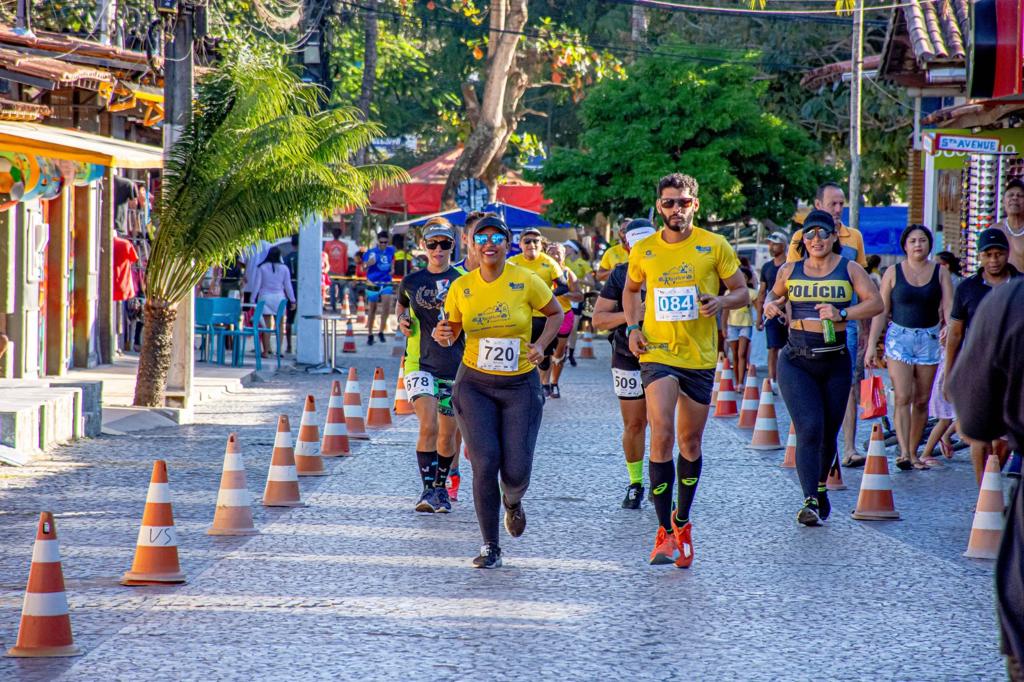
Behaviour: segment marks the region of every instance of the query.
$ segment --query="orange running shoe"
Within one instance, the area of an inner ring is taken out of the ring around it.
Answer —
[[[446,484],[450,501],[458,501],[458,492],[461,482],[461,476],[457,474],[450,474],[447,479]]]
[[[692,540],[692,523],[688,522],[681,527],[677,526],[674,514],[672,519],[673,535],[676,544],[679,551],[674,563],[677,568],[689,568],[692,564],[694,556]]]
[[[662,526],[659,526],[656,537],[655,546],[650,557],[650,564],[654,565],[667,564],[672,563],[676,561],[679,553],[674,536],[669,534]]]

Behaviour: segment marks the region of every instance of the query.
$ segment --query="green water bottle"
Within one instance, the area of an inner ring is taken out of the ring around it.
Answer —
[[[836,344],[836,337],[834,324],[832,320],[824,319],[826,320],[822,320],[822,325],[824,340],[826,344]]]

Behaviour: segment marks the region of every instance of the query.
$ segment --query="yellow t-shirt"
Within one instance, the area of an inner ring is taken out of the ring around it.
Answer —
[[[747,305],[742,308],[729,310],[728,315],[727,324],[731,326],[752,326],[753,322],[752,305]],[[748,292],[751,302],[757,298],[758,291],[748,287]]]
[[[839,241],[842,248],[842,255],[849,260],[854,261],[866,268],[867,263],[862,233],[857,229],[840,224],[838,232]],[[787,262],[794,262],[802,260],[798,247],[802,240],[803,230],[796,230],[792,236],[787,255]]]
[[[501,276],[493,282],[485,282],[478,269],[460,277],[451,284],[445,302],[445,311],[451,321],[461,323],[467,340],[462,362],[469,367],[485,373],[506,376],[524,374],[534,369],[527,356],[532,327],[532,312],[546,306],[553,297],[551,287],[527,269],[507,263]],[[502,351],[509,348],[491,340],[518,339],[518,365],[515,370],[503,371],[481,367],[481,342],[486,344],[484,361],[495,352],[500,361]]]
[[[620,244],[616,244],[605,250],[599,263],[599,269],[610,270],[614,268],[618,264],[627,262],[629,258],[629,252]]]
[[[581,280],[585,278],[592,270],[590,263],[581,258],[575,258],[577,259],[567,260],[565,266],[570,270]]]
[[[520,253],[508,259],[507,262],[531,271],[535,274],[553,290],[556,280],[563,277],[563,269],[553,258],[544,253],[540,253],[534,260],[528,260],[524,255]],[[542,317],[543,313],[535,312],[533,317]]]
[[[565,294],[557,297],[557,299],[562,309],[563,313],[567,312],[572,308],[572,303],[569,298],[569,294]],[[568,283],[571,284],[577,280],[575,273],[567,267],[564,270],[565,277]]]
[[[690,236],[680,243],[670,244],[664,241],[661,230],[635,245],[630,251],[628,276],[633,282],[646,283],[647,291],[643,331],[648,343],[648,352],[641,356],[640,362],[659,363],[685,369],[712,369],[716,367],[718,344],[717,318],[699,316],[700,294],[718,295],[721,280],[731,277],[739,268],[739,261],[733,249],[723,237],[695,226]]]

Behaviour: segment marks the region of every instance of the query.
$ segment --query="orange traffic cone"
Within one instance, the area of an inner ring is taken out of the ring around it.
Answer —
[[[307,394],[294,451],[297,476],[322,476],[327,475],[322,459],[318,451],[319,439],[318,429],[316,425],[316,411],[314,397]]]
[[[375,370],[368,405],[366,424],[371,428],[384,428],[392,425],[383,369],[378,366]]]
[[[353,366],[349,371],[344,394],[344,413],[349,439],[370,440],[366,428],[361,400],[361,391],[356,370]]]
[[[252,500],[247,484],[243,460],[237,440],[236,434],[232,433],[228,436],[223,466],[221,482],[216,504],[213,526],[207,531],[207,535],[222,536],[238,536],[251,535],[259,533],[254,526],[251,506]]]
[[[758,386],[755,365],[750,365],[747,372],[737,426],[741,429],[751,429],[755,428],[759,406],[759,401]]]
[[[727,357],[723,363],[723,369],[721,383],[715,406],[715,411],[713,416],[717,418],[734,417],[738,415],[735,387],[733,379],[733,371]]]
[[[713,384],[712,396],[710,405],[714,406],[717,405],[717,397],[721,380],[724,354],[719,353]]]
[[[587,330],[583,335],[582,343],[579,356],[580,359],[594,359],[596,358],[593,345],[593,334]]]
[[[777,418],[774,403],[774,396],[771,389],[770,379],[765,378],[762,384],[759,403],[756,415],[754,430],[750,447],[756,450],[776,450],[782,447],[779,436]]]
[[[351,316],[351,308],[348,296],[342,294],[342,314],[345,319],[349,319]]]
[[[5,654],[10,657],[66,657],[82,655],[80,649],[74,645],[61,565],[58,541],[52,512],[42,512],[40,516],[16,644]]]
[[[357,303],[357,310],[356,323],[362,325],[366,324],[367,320],[366,313],[365,300],[363,296],[359,296]]]
[[[143,517],[137,540],[137,547],[131,570],[122,577],[121,584],[130,586],[186,582],[186,576],[180,569],[177,548],[177,538],[173,518],[166,464],[164,460],[156,460],[154,464]]]
[[[306,506],[301,500],[288,417],[282,414],[279,418],[272,457],[262,503],[264,506],[279,507],[295,507]]]
[[[392,348],[392,357],[404,357],[406,350],[407,339],[400,331],[396,331],[395,340],[395,344]]]
[[[839,456],[837,454],[833,462],[829,472],[826,483],[826,488],[831,491],[847,489],[847,486],[843,480],[842,475]]]
[[[408,397],[408,393],[405,387],[405,362],[404,358],[401,364],[397,383],[393,408],[396,415],[407,415],[414,414],[414,409]]]
[[[796,468],[796,451],[797,439],[793,423],[791,422],[783,461],[780,466],[784,468]]]
[[[899,513],[895,510],[891,484],[888,471],[884,437],[880,423],[873,424],[868,452],[856,508],[852,515],[857,520],[890,520],[899,518]]]
[[[993,454],[988,457],[978,498],[967,550],[964,554],[965,557],[981,559],[997,559],[1004,521],[1004,508],[998,455]]]
[[[351,454],[344,412],[340,382],[336,380],[332,382],[331,394],[329,400],[326,422],[323,431],[323,436],[320,449],[322,457],[334,457]]]
[[[342,353],[357,353],[357,348],[354,336],[353,325],[351,319],[348,319],[346,323],[346,332],[344,338],[342,349]]]

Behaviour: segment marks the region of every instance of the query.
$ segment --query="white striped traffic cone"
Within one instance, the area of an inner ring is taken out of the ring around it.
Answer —
[[[770,380],[765,378],[762,385],[759,404],[756,416],[754,429],[750,448],[757,450],[776,450],[782,447],[780,442],[777,419],[774,404],[774,397],[771,389]]]
[[[880,424],[876,422],[873,426],[866,461],[856,508],[852,515],[856,520],[892,520],[899,519],[899,514],[895,509],[891,482],[888,470],[884,438]]]
[[[737,427],[741,429],[754,429],[758,414],[759,397],[758,390],[758,385],[755,365],[750,365],[746,376]]]
[[[262,503],[264,506],[277,507],[297,507],[306,506],[301,500],[300,492],[295,463],[289,420],[286,415],[280,415],[272,457]]]
[[[347,456],[351,454],[346,423],[340,381],[333,380],[321,445],[321,457],[328,457]]]
[[[797,439],[794,424],[791,422],[784,455],[784,460],[780,466],[783,468],[796,468],[796,455]]]
[[[724,354],[719,353],[713,384],[712,396],[710,405],[713,407],[717,405],[717,397],[721,380]]]
[[[374,372],[367,412],[366,425],[371,428],[384,428],[392,425],[390,410],[383,369],[377,366]]]
[[[408,393],[405,386],[405,362],[403,358],[400,366],[400,370],[396,386],[395,397],[393,411],[398,415],[407,415],[414,414],[414,409],[408,397]]]
[[[260,532],[254,528],[251,504],[252,498],[247,486],[245,470],[236,434],[232,433],[228,435],[220,487],[218,494],[213,524],[206,534],[217,536],[237,536],[252,535]]]
[[[987,459],[972,525],[968,547],[963,556],[972,558],[993,560],[997,558],[1004,525],[1004,507],[998,455],[990,455]]]
[[[186,582],[186,577],[180,568],[177,547],[177,537],[173,517],[166,463],[157,459],[154,463],[142,521],[137,540],[137,546],[132,568],[122,576],[121,584],[131,586]]]
[[[318,451],[319,441],[319,436],[316,424],[316,414],[315,401],[313,395],[307,395],[296,441],[294,452],[297,476],[322,476],[327,475],[322,459]]]
[[[843,490],[847,489],[847,486],[843,480],[842,475],[839,456],[837,454],[832,464],[827,478],[826,485],[827,490],[832,491]]]
[[[728,359],[726,357],[723,364],[722,378],[715,406],[714,417],[719,418],[736,417],[738,414],[737,403],[737,399],[733,377],[733,371]]]
[[[588,331],[583,333],[583,338],[581,343],[580,354],[578,357],[581,359],[595,359],[596,357],[593,344],[593,334]]]
[[[68,605],[65,591],[60,554],[54,520],[52,512],[42,512],[40,515],[23,605],[22,614],[15,646],[7,651],[7,657],[66,657],[82,655],[80,649],[74,645]]]
[[[361,400],[361,390],[356,369],[351,366],[346,384],[343,404],[347,430],[349,439],[369,440],[369,435],[366,431],[366,427]]]

